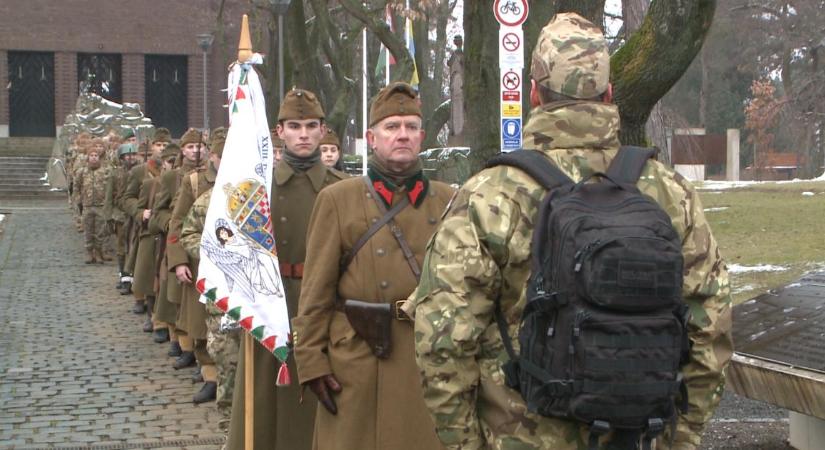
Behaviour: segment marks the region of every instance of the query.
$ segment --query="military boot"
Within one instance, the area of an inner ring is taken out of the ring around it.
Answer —
[[[197,404],[215,400],[216,396],[217,388],[216,382],[205,382],[201,389],[198,393],[194,395],[193,400],[194,403]]]
[[[93,249],[87,249],[87,257],[85,261],[83,262],[86,264],[92,264],[97,262],[96,257],[96,256]]]
[[[131,287],[132,285],[132,276],[128,273],[123,273],[125,274],[121,277],[122,287],[118,292],[122,295],[128,295],[132,293]]]
[[[146,310],[146,307],[145,300],[141,299],[140,300],[136,300],[134,305],[131,311],[135,314],[145,314]]]
[[[104,264],[104,256],[102,250],[99,248],[95,248],[94,251],[97,257],[97,261],[95,261],[99,264]],[[112,258],[108,259],[111,260],[111,259]]]
[[[167,354],[170,357],[174,357],[176,358],[182,355],[182,350],[178,341],[172,341],[170,345],[170,348]]]
[[[194,366],[196,364],[196,360],[193,352],[189,351],[183,351],[181,356],[177,358],[173,364],[173,369],[178,370],[185,368]]]
[[[153,331],[153,341],[156,343],[163,343],[169,341],[169,332],[168,328],[160,328]]]
[[[125,258],[124,256],[118,256],[118,281],[116,285],[116,290],[121,291],[123,288],[124,281],[123,278],[125,274],[124,272]]]

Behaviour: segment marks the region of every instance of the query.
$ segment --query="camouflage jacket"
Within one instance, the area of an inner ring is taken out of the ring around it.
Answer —
[[[208,207],[211,199],[212,187],[201,194],[193,204],[183,221],[181,229],[180,242],[183,247],[189,256],[193,261],[198,261],[200,257],[200,244]]]
[[[85,207],[90,206],[104,206],[106,183],[108,172],[102,164],[98,169],[92,169],[87,166],[76,172],[75,183],[74,188],[78,194],[77,200]]]
[[[420,283],[407,308],[414,308],[417,362],[422,373],[425,400],[435,420],[438,435],[449,449],[540,449],[569,450],[586,448],[587,428],[573,422],[539,416],[528,412],[521,395],[505,386],[501,365],[508,359],[493,315],[494,299],[499,298],[517,349],[518,324],[526,301],[525,292],[530,269],[530,245],[534,219],[545,192],[536,182],[517,168],[497,167],[478,172],[458,193],[429,246]],[[732,354],[731,313],[728,274],[694,189],[686,180],[657,161],[648,161],[637,186],[658,202],[669,215],[683,242],[684,268],[683,298],[693,312],[688,331],[693,344],[690,361],[683,369],[689,393],[689,412],[678,419],[674,448],[682,450],[697,448],[705,425],[719,401],[724,387],[723,371]],[[540,150],[574,181],[598,171],[604,171],[617,152],[619,121],[616,106],[598,103],[564,102],[533,110],[524,131],[524,148]]]

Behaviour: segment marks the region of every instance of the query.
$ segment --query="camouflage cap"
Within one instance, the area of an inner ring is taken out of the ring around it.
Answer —
[[[310,91],[301,89],[293,89],[286,94],[284,99],[280,106],[278,117],[278,121],[289,120],[324,119],[325,115],[322,107],[316,95]]]
[[[170,131],[166,128],[161,127],[156,129],[152,142],[172,142]]]
[[[369,126],[371,127],[385,118],[396,115],[415,115],[422,117],[418,99],[418,95],[411,85],[401,82],[394,82],[381,89],[371,104],[369,115]]]
[[[177,157],[181,153],[181,149],[177,144],[173,143],[169,143],[164,149],[161,154],[161,158],[164,160],[168,160],[168,159]]]
[[[340,141],[336,133],[332,129],[328,129],[327,132],[320,141],[318,145],[334,145],[340,148]]]
[[[127,154],[133,154],[137,153],[137,147],[135,144],[131,143],[127,143],[125,144],[121,144],[118,148],[118,157],[122,157]]]
[[[604,93],[608,87],[610,68],[608,47],[602,31],[592,23],[575,13],[562,13],[554,16],[548,24],[542,29],[532,56],[531,75],[534,80],[554,92],[578,99],[592,98]]]
[[[220,127],[212,130],[209,145],[211,153],[215,154],[219,157],[222,157],[223,152],[228,130],[224,127]]]
[[[203,137],[202,133],[198,130],[194,128],[189,128],[183,135],[179,140],[179,146],[183,147],[191,143],[203,143]]]

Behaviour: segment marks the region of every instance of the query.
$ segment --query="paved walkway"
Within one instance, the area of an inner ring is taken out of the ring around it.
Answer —
[[[5,214],[0,242],[0,449],[82,448],[91,449],[159,448],[168,449],[218,449],[222,438],[215,432],[218,415],[213,403],[196,406],[190,400],[200,386],[190,383],[191,369],[176,371],[171,368],[172,359],[166,356],[168,344],[157,345],[141,330],[142,318],[131,313],[132,297],[120,296],[114,289],[116,266],[111,262],[104,265],[84,265],[83,236],[75,231],[65,201],[46,201],[24,204],[0,200],[0,214]]]

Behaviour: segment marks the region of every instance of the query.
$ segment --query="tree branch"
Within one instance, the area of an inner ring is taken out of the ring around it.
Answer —
[[[392,80],[409,80],[413,72],[413,60],[407,49],[404,41],[394,34],[383,20],[377,18],[355,0],[339,0],[342,7],[365,26],[369,30],[383,43],[394,57],[396,61],[396,69],[392,75]]]

